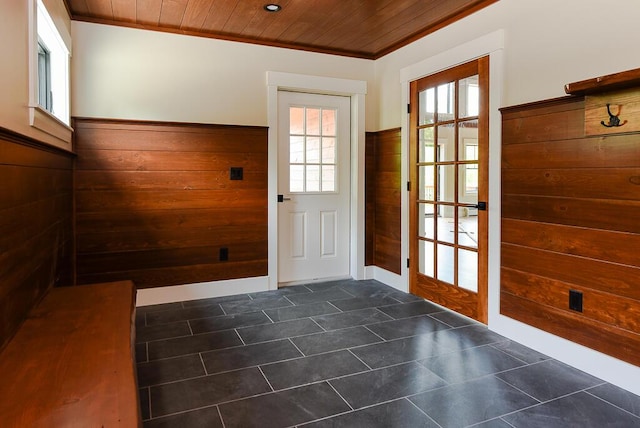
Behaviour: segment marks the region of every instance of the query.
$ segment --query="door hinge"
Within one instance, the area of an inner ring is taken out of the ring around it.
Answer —
[[[407,114],[411,114],[411,104],[407,104]]]
[[[409,268],[410,266],[410,260],[408,257],[406,260],[406,267]]]
[[[407,185],[406,188],[407,186],[407,191],[411,191],[411,182],[409,181],[407,181]]]

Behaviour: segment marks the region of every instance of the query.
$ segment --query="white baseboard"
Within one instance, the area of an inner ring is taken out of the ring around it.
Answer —
[[[268,276],[217,281],[162,287],[143,289],[137,290],[137,301],[136,306],[144,306],[182,301],[193,300],[254,292],[267,291],[269,286]]]
[[[408,283],[404,280],[402,276],[396,274],[376,266],[367,266],[365,269],[365,275],[366,279],[374,279],[394,288],[398,289],[399,291],[408,292]]]

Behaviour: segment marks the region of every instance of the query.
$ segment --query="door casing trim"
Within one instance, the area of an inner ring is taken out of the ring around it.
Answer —
[[[367,92],[367,82],[365,81],[269,71],[266,74],[267,87],[268,133],[268,290],[278,289],[278,230],[277,181],[278,161],[277,157],[278,143],[278,92],[283,90],[316,94],[348,96],[351,100],[351,167],[350,210],[350,276],[355,279],[365,279],[365,256],[364,239],[358,238],[364,236],[365,216],[364,190],[365,134],[365,96]]]

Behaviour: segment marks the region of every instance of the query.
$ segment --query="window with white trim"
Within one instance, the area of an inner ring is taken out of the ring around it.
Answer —
[[[30,107],[34,110],[41,110],[54,117],[68,127],[70,123],[70,82],[69,78],[70,60],[70,37],[66,28],[62,28],[55,23],[42,0],[33,0],[32,6],[35,13],[32,13],[32,48],[31,99]],[[38,120],[33,118],[37,113],[32,111],[32,125],[38,127]]]

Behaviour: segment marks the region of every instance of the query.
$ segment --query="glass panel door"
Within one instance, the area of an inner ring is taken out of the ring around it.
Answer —
[[[412,106],[411,125],[411,181],[418,185],[412,190],[411,225],[413,232],[411,247],[411,259],[419,261],[411,267],[411,291],[486,323],[486,309],[477,305],[486,305],[486,215],[484,202],[487,196],[486,184],[487,174],[486,167],[487,139],[486,93],[488,60],[481,59],[411,83]]]

